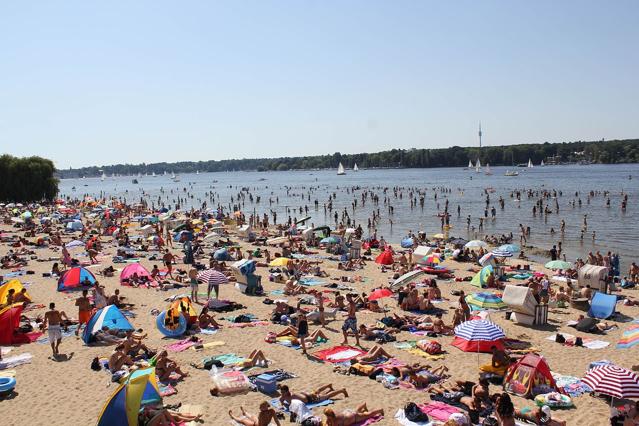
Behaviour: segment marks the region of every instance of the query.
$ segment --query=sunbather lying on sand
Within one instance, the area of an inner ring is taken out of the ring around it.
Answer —
[[[291,392],[287,385],[282,385],[280,388],[281,395],[279,399],[283,406],[289,406],[292,399],[298,399],[306,404],[313,403],[319,403],[329,399],[331,399],[338,395],[342,394],[345,398],[349,396],[345,388],[335,391],[332,384],[328,384],[323,386],[312,392]]]
[[[515,417],[528,421],[536,425],[551,426],[566,426],[566,421],[553,420],[550,407],[545,405],[541,407],[536,407],[531,409],[527,407],[520,410],[516,409],[515,412]]]
[[[373,362],[381,358],[392,358],[392,355],[386,352],[382,347],[376,345],[367,352],[367,353],[356,358],[360,363]]]
[[[258,416],[253,415],[246,412],[243,407],[239,407],[243,416],[241,417],[235,416],[231,410],[228,411],[230,417],[239,424],[246,426],[268,426],[273,422],[279,426],[280,424],[279,420],[276,416],[276,413],[274,409],[270,408],[268,402],[265,401],[260,404],[259,409],[260,410]]]
[[[174,411],[162,408],[156,408],[149,406],[145,406],[139,416],[139,423],[148,426],[166,426],[176,424],[181,424],[184,422],[196,421],[200,420],[201,415],[194,415],[176,412]]]
[[[326,417],[326,422],[327,426],[348,426],[365,421],[373,417],[380,416],[384,416],[384,409],[369,411],[365,403],[364,403],[357,407],[355,411],[347,409],[337,414],[333,409],[329,408],[324,410],[324,414]]]
[[[243,368],[248,368],[256,366],[260,366],[265,367],[268,365],[268,361],[265,356],[261,350],[253,350],[247,359],[239,365]]]

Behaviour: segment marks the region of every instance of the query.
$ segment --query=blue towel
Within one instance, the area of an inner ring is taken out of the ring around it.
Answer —
[[[283,407],[280,402],[278,398],[273,399],[268,402],[271,406],[277,410],[281,410],[286,413],[290,413],[287,407]],[[325,406],[330,405],[334,403],[334,401],[329,399],[321,402],[305,404],[307,408],[311,410],[316,407]]]

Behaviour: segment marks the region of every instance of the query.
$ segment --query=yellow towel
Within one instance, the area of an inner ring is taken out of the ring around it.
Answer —
[[[0,377],[15,377],[16,375],[16,370],[4,370],[0,371]]]
[[[191,346],[191,349],[194,350],[199,350],[211,348],[225,345],[225,342],[221,341],[211,341],[213,342],[208,342],[201,345],[203,346],[196,348],[195,346]]]
[[[418,348],[413,348],[408,350],[409,353],[419,356],[423,357],[429,360],[438,360],[442,359],[446,356],[442,354],[438,355],[432,355]]]

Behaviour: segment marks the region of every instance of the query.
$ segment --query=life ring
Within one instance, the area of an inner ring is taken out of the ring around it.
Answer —
[[[12,392],[16,385],[16,379],[12,377],[0,377],[0,391],[1,393]]]
[[[547,405],[551,408],[568,408],[573,406],[573,402],[569,396],[561,394],[557,392],[552,392],[550,393],[542,394],[535,396],[535,403],[539,406]]]
[[[175,329],[171,329],[167,328],[164,324],[164,320],[166,315],[166,311],[162,311],[156,318],[156,325],[159,331],[163,334],[168,337],[178,337],[182,335],[186,332],[187,326],[187,322],[186,318],[182,315],[179,316],[179,324]]]

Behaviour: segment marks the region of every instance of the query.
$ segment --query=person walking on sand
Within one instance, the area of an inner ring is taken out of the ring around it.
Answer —
[[[356,343],[358,346],[360,345],[359,336],[357,325],[356,310],[356,306],[352,294],[348,293],[346,297],[348,304],[348,312],[347,317],[342,327],[343,334],[344,340],[341,345],[348,345],[348,330],[350,329],[354,334],[356,339]]]
[[[188,273],[189,278],[190,282],[191,294],[191,299],[197,304],[199,304],[198,297],[198,286],[199,288],[197,276],[198,273],[196,268],[191,268]]]
[[[166,275],[173,279],[172,272],[172,263],[175,258],[175,256],[168,250],[170,249],[166,249],[166,251],[163,257],[163,261],[167,269],[167,273]]]
[[[59,348],[62,338],[62,318],[68,321],[68,318],[64,312],[55,309],[55,303],[51,302],[49,305],[49,310],[45,314],[43,323],[41,327],[43,330],[48,328],[48,337],[52,350],[54,359],[59,355]]]
[[[82,296],[76,299],[75,304],[78,308],[78,324],[75,333],[76,336],[78,336],[82,325],[88,326],[88,322],[91,315],[92,310],[90,301],[88,297],[88,290],[82,290]]]

